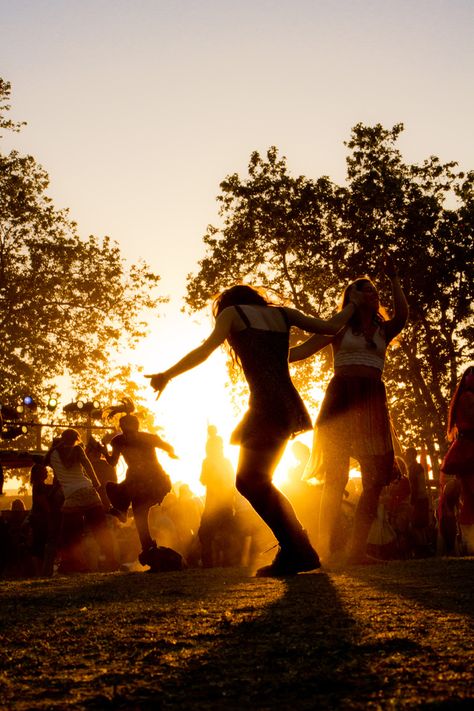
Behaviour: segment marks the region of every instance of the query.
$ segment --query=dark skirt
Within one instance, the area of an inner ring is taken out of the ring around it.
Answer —
[[[107,482],[106,487],[107,496],[114,507],[126,511],[131,503],[133,507],[146,506],[153,506],[162,502],[167,493],[171,492],[171,479],[161,467],[154,472],[150,472],[145,475],[136,476],[128,472],[125,480],[118,484],[114,482]]]
[[[333,462],[348,461],[350,457],[358,461],[361,466],[363,480],[367,483],[386,485],[395,478],[394,457],[391,426],[388,410],[384,383],[378,379],[359,377],[334,376],[328,386],[317,421],[315,439],[315,451],[312,456],[312,463],[317,477],[328,476]]]
[[[231,435],[231,443],[240,445],[249,449],[264,449],[270,446],[274,446],[305,431],[312,430],[312,423],[308,413],[301,399],[295,389],[295,393],[281,402],[276,401],[270,406],[260,407],[251,403],[249,409]]]

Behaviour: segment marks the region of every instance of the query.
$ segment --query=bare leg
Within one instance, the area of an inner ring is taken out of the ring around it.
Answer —
[[[326,479],[323,490],[321,502],[320,517],[320,532],[318,546],[320,548],[323,559],[327,558],[331,553],[339,519],[343,494],[348,481],[349,471],[349,456],[336,459],[328,465],[326,472]]]
[[[363,490],[356,509],[354,523],[351,549],[349,558],[351,562],[361,562],[365,559],[366,553],[367,538],[373,521],[376,517],[379,498],[384,485],[384,468],[391,465],[387,461],[380,457],[371,457],[360,461],[361,469]]]
[[[279,542],[281,549],[272,564],[258,570],[257,575],[280,575],[291,574],[319,567],[319,559],[310,542],[289,501],[272,483],[273,472],[282,455],[286,442],[281,441],[263,450],[241,449],[236,482],[237,489],[251,504],[255,510],[270,528]]]
[[[154,542],[150,535],[148,517],[151,506],[146,504],[132,505],[134,518],[137,531],[142,547],[143,551],[147,551]]]
[[[272,476],[285,448],[286,441],[276,443],[274,447],[260,450],[241,448],[236,480],[237,489],[251,504],[255,510],[270,528],[281,545],[285,545],[290,542],[293,532],[300,532],[302,527],[289,500],[273,485]]]

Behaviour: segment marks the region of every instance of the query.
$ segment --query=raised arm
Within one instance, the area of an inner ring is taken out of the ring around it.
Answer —
[[[328,345],[333,341],[334,336],[327,336],[319,334],[314,334],[307,340],[291,348],[289,352],[289,362],[291,363],[308,358]]]
[[[230,307],[225,309],[219,315],[216,320],[215,326],[209,337],[199,346],[191,351],[167,370],[161,373],[152,374],[144,376],[151,379],[150,383],[154,390],[161,393],[170,379],[187,371],[197,366],[206,360],[215,349],[224,342],[230,332],[235,313],[234,308]]]
[[[400,283],[396,266],[393,259],[390,255],[385,254],[383,268],[385,273],[391,281],[394,316],[385,323],[385,330],[388,342],[401,332],[407,321],[409,310],[408,304]]]

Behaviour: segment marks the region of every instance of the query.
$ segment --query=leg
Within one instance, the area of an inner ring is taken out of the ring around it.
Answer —
[[[143,552],[147,550],[155,543],[151,537],[148,520],[149,512],[151,505],[147,503],[141,503],[133,502],[132,507],[135,523]]]
[[[348,481],[349,473],[349,455],[342,453],[327,458],[326,476],[321,501],[319,528],[319,539],[318,548],[320,547],[323,558],[325,558],[333,552],[334,545],[333,544],[338,525],[340,515],[342,498]]]
[[[351,548],[349,556],[349,561],[354,563],[363,562],[366,556],[366,549],[367,539],[372,523],[377,515],[377,510],[380,494],[384,486],[384,481],[389,480],[385,475],[385,466],[394,466],[389,464],[389,457],[378,457],[374,456],[365,458],[360,460],[362,479],[362,485],[363,489],[356,510],[355,514]]]
[[[298,572],[297,567],[301,570],[308,570],[319,567],[319,559],[296,516],[293,508],[288,500],[272,483],[272,475],[284,451],[286,441],[277,441],[274,445],[263,449],[258,449],[241,448],[236,480],[236,486],[238,490],[248,501],[273,532],[281,547],[281,552],[285,558],[279,566],[276,558],[270,569],[273,565],[276,571],[281,569],[283,575],[287,567],[289,572]]]

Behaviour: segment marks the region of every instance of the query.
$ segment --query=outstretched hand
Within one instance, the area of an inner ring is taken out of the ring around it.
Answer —
[[[382,270],[386,275],[389,279],[395,278],[398,274],[398,272],[395,261],[392,255],[384,251],[382,261]]]
[[[150,378],[150,384],[151,386],[157,394],[158,399],[165,388],[170,378],[164,373],[157,373],[153,374],[145,375],[145,377]]]

